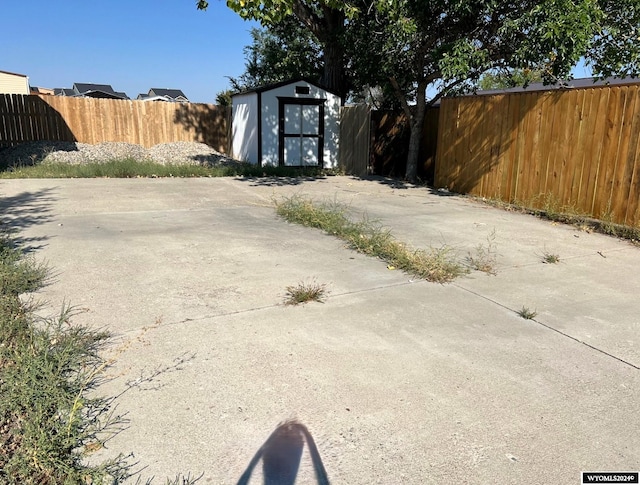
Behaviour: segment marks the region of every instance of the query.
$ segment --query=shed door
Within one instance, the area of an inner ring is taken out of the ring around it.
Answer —
[[[279,105],[280,124],[279,129],[279,164],[286,166],[323,166],[324,128],[324,100],[292,98],[280,98]]]

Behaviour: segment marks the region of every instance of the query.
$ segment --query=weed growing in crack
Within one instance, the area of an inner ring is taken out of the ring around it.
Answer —
[[[301,282],[294,286],[286,286],[286,293],[284,301],[285,305],[298,305],[314,301],[321,303],[325,301],[327,294],[326,284],[320,284],[314,281],[309,282]]]
[[[528,320],[534,319],[537,315],[537,312],[528,308],[524,306],[516,313],[522,318]]]
[[[486,238],[487,243],[477,245],[473,253],[469,252],[465,260],[465,262],[470,269],[483,272],[492,275],[496,275],[496,269],[497,259],[495,239],[497,238],[495,228]]]
[[[543,263],[552,264],[556,264],[560,262],[560,260],[559,255],[553,253],[545,252],[544,252],[542,256],[542,261]]]

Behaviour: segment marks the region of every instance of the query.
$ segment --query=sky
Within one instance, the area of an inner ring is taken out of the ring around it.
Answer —
[[[132,99],[152,88],[181,89],[192,102],[215,103],[216,94],[230,87],[226,76],[236,77],[244,72],[243,48],[251,43],[250,30],[256,23],[244,21],[227,7],[224,0],[210,0],[208,11],[198,11],[194,0],[0,0],[3,21],[0,30],[0,70],[27,75],[31,86],[50,88],[71,88],[74,83],[110,84],[115,91],[123,91]]]

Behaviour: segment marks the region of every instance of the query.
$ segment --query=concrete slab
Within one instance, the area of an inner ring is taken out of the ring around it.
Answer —
[[[145,477],[205,472],[201,483],[235,483],[278,422],[296,416],[312,431],[333,484],[513,483],[578,483],[581,470],[639,470],[640,378],[638,276],[640,250],[628,243],[478,204],[389,181],[334,177],[305,181],[254,179],[17,180],[0,182],[0,208],[19,230],[23,242],[57,271],[56,281],[41,292],[56,309],[64,299],[84,309],[74,321],[112,330],[116,336],[112,352],[118,358],[102,391],[110,396],[129,388],[119,399],[119,410],[128,413],[129,427],[109,442],[96,459],[133,451]],[[449,244],[462,258],[493,233],[497,260],[495,276],[474,272],[446,286],[419,281],[345,248],[343,243],[320,232],[285,223],[275,216],[271,200],[295,194],[343,202],[388,226],[398,238],[420,248]],[[286,286],[313,277],[331,290],[326,303],[293,307],[281,305]],[[524,320],[514,313],[524,305],[539,312],[534,320]],[[299,484],[311,477],[311,465],[305,452]],[[560,264],[541,263],[543,252],[559,254]]]

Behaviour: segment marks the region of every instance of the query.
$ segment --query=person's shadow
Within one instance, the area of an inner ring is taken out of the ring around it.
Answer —
[[[277,427],[253,457],[247,468],[239,480],[237,485],[248,485],[253,471],[261,458],[263,463],[263,469],[264,485],[294,485],[297,477],[304,446],[304,442],[306,439],[318,485],[329,485],[328,477],[317,448],[313,439],[306,427],[297,421],[285,421]]]

